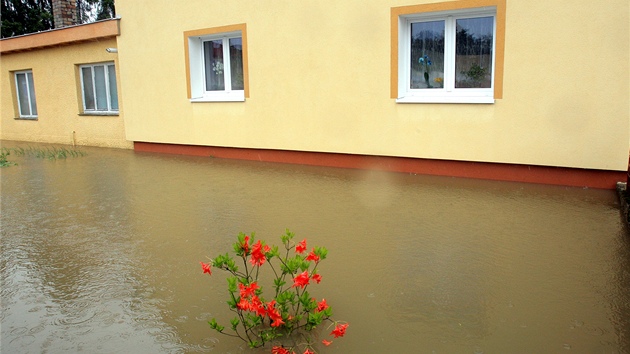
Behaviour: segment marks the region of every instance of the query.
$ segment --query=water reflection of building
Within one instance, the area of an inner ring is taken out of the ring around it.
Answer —
[[[2,40],[2,107],[14,107],[2,111],[2,139],[113,146],[183,154],[364,168],[370,166],[404,172],[607,188],[613,188],[627,167],[629,131],[621,128],[629,125],[627,77],[620,74],[628,71],[628,1],[610,0],[604,4],[580,0],[571,16],[556,17],[566,11],[564,4],[538,0],[523,4],[501,0],[419,1],[406,7],[392,0],[366,6],[362,1],[276,4],[257,7],[245,2],[217,3],[210,10],[204,1],[181,2],[180,6],[153,6],[149,12],[141,2],[118,0],[116,6],[121,18]],[[442,47],[412,42],[411,26],[444,21]],[[582,58],[588,58],[589,52],[610,60],[611,70],[586,70]],[[435,64],[422,68],[419,59],[431,50]],[[38,112],[21,115],[20,107],[31,102]],[[83,76],[93,71],[94,87]],[[87,102],[94,92],[95,107]],[[212,42],[215,50],[203,51]],[[588,23],[589,36],[582,35]],[[163,18],[178,19],[164,23]]]

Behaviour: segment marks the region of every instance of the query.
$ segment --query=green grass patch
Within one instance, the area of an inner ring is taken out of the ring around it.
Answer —
[[[8,166],[16,163],[12,163],[6,160],[6,157],[11,154],[18,156],[29,156],[51,160],[66,159],[70,157],[81,157],[87,155],[87,153],[81,150],[75,148],[57,147],[37,147],[29,146],[25,148],[24,147],[10,148],[2,147],[0,150],[0,166]],[[8,164],[5,165],[1,164],[3,160]]]
[[[13,165],[17,165],[17,163],[13,162],[7,160],[7,156],[11,155],[9,151],[4,152],[4,147],[0,153],[0,167],[4,167]]]

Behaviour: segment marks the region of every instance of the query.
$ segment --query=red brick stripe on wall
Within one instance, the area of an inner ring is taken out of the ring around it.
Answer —
[[[140,152],[150,152],[246,160],[334,167],[360,169],[374,169],[398,172],[504,181],[508,181],[604,189],[616,189],[616,182],[626,180],[626,171],[597,170],[557,167],[494,163],[426,159],[395,157],[312,152],[260,149],[251,149],[171,144],[139,142],[134,142],[134,150]]]

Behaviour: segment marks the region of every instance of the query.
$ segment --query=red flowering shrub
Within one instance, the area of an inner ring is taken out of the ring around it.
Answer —
[[[330,334],[336,338],[344,336],[348,324],[332,320],[332,310],[324,298],[319,302],[306,291],[312,280],[319,285],[323,277],[317,272],[318,264],[326,258],[328,251],[322,247],[315,247],[308,255],[304,256],[307,248],[305,239],[296,244],[292,241],[294,234],[287,230],[281,238],[284,250],[280,251],[278,246],[270,247],[260,240],[254,243],[254,233],[250,236],[240,233],[233,247],[235,255],[243,260],[244,270],[239,269],[234,259],[228,254],[220,255],[211,260],[208,264],[201,262],[203,273],[212,274],[210,266],[226,271],[232,275],[227,278],[229,295],[228,306],[235,316],[231,321],[231,332],[226,332],[224,326],[218,324],[215,318],[209,321],[211,328],[223,334],[239,338],[247,343],[253,348],[264,346],[268,343],[273,343],[271,353],[297,353],[293,350],[299,347],[304,347],[303,354],[315,354],[314,347],[316,341],[307,334],[328,320],[334,328]],[[260,269],[265,265],[274,273],[273,296],[268,302],[263,295],[263,289],[259,284]],[[326,347],[333,341],[321,340]]]

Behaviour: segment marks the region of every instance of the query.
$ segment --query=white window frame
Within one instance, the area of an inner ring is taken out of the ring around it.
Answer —
[[[16,91],[17,102],[18,110],[18,114],[20,118],[32,119],[36,119],[38,116],[36,102],[35,88],[30,86],[32,81],[34,87],[34,80],[32,70],[23,70],[14,72],[15,85]],[[28,112],[23,112],[22,107],[20,103],[21,99],[18,79],[18,75],[25,75],[25,79],[27,87],[26,91],[28,106]]]
[[[112,107],[112,90],[110,86],[109,73],[109,67],[112,66],[116,67],[114,62],[103,62],[99,63],[85,64],[79,66],[81,86],[82,100],[83,113],[91,115],[104,115],[119,114],[119,108],[113,108]],[[94,68],[100,66],[104,67],[104,75],[106,94],[107,108],[98,110],[95,72]],[[86,97],[83,68],[90,68],[92,84],[92,91],[94,104],[94,108],[86,108]],[[116,101],[119,107],[120,105],[117,86],[115,90],[117,96]],[[116,85],[117,83],[117,77],[116,79]]]
[[[399,96],[396,100],[397,103],[481,103],[486,104],[495,102],[494,94],[496,58],[497,16],[497,7],[488,7],[405,15],[399,16],[398,31],[398,88]],[[477,17],[493,17],[493,41],[491,83],[491,88],[455,88],[455,54],[456,20],[461,19],[474,18]],[[435,21],[440,20],[445,21],[445,32],[444,36],[445,44],[444,82],[444,88],[416,89],[411,89],[411,53],[411,24],[415,22]]]
[[[240,38],[243,42],[244,40],[241,30],[223,33],[188,37],[189,61],[191,93],[190,102],[236,102],[245,101],[245,90],[232,90],[231,85],[231,76],[232,72],[230,67],[229,48],[229,39]],[[204,49],[204,42],[215,40],[223,40],[223,57],[224,85],[225,89],[220,91],[206,91],[206,83]],[[245,42],[241,45],[245,46]]]

